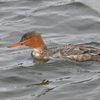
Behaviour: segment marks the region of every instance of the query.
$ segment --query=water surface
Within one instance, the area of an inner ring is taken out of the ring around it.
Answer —
[[[73,43],[78,43],[85,44],[93,46],[100,48],[100,0],[63,0],[48,0],[50,1],[44,0],[0,0],[0,100],[99,100],[100,98],[100,62],[92,61],[82,62],[78,62],[72,61],[68,59],[52,59],[47,62],[39,64],[36,64],[33,57],[31,56],[32,48],[27,47],[23,46],[8,49],[7,46],[19,42],[24,33],[31,31],[35,31],[41,34],[46,44],[49,48],[56,47],[64,44]]]

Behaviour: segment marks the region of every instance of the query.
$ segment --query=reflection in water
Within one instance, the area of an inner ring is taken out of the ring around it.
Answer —
[[[44,95],[48,92],[49,92],[57,87],[52,87],[54,88],[49,88],[44,90],[43,92],[36,96],[38,97],[38,98],[43,95]]]
[[[41,85],[47,85],[53,81],[50,81],[45,79],[40,83],[28,85],[26,85],[26,87],[30,87],[36,85],[36,86]]]
[[[71,83],[72,84],[77,84],[82,83],[89,82],[94,79],[92,78],[89,79],[77,82]]]
[[[35,84],[36,85],[47,85],[53,81],[50,81],[45,79],[41,82],[43,83]]]
[[[50,60],[48,59],[35,59],[35,57],[33,62],[36,64],[39,64],[44,63]]]
[[[40,83],[34,84],[26,85],[26,88],[30,88],[31,87],[36,86],[49,85],[49,83],[53,82],[45,79]],[[55,88],[57,87],[54,87],[52,88],[43,89],[41,93],[37,95],[30,95],[32,96],[36,96],[34,97],[38,98],[43,95],[44,95],[48,92],[54,89]]]

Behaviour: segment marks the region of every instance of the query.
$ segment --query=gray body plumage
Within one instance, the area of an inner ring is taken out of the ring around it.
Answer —
[[[88,45],[76,44],[70,44],[66,45],[63,45],[58,47],[54,49],[46,49],[40,52],[38,52],[34,51],[33,54],[34,56],[38,58],[39,56],[39,58],[48,59],[49,57],[60,58],[58,57],[68,58],[80,61],[95,60],[100,60],[100,49],[98,48],[92,47]]]

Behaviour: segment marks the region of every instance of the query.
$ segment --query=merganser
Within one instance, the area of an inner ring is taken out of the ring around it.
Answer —
[[[19,46],[24,45],[34,48],[34,50],[32,54],[33,54],[35,58],[40,59],[49,59],[49,57],[60,58],[58,57],[68,58],[79,61],[95,60],[96,61],[100,60],[100,48],[92,47],[87,45],[79,44],[71,44],[63,45],[53,49],[48,49],[43,40],[42,39],[41,35],[36,33],[37,32],[31,31],[33,32],[29,32],[25,34],[24,34],[19,43],[9,46],[7,47],[9,48]]]

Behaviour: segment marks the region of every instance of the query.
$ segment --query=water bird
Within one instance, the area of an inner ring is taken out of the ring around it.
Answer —
[[[63,58],[67,58],[79,61],[84,61],[93,60],[97,61],[100,60],[100,48],[94,47],[88,45],[80,44],[68,44],[64,45],[54,48],[49,49],[44,42],[40,34],[37,33],[33,31],[31,32],[29,32],[23,35],[20,41],[21,42],[19,42],[16,44],[9,46],[7,47],[9,48],[23,45],[31,47],[34,49],[33,53],[32,53],[36,59],[49,59],[51,57],[58,58],[62,57]]]

